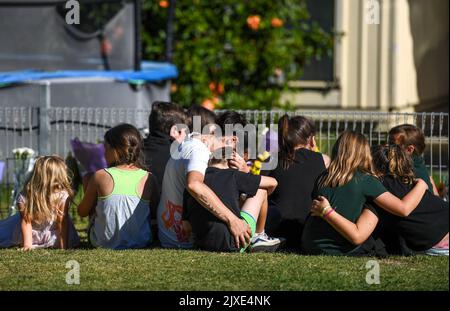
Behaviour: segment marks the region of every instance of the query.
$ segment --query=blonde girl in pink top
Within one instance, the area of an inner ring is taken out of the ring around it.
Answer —
[[[18,203],[18,208],[20,212],[0,222],[0,248],[5,247],[22,246],[22,250],[29,250],[37,248],[59,248],[63,249],[76,246],[79,242],[79,238],[72,222],[68,214],[68,209],[70,205],[70,198],[72,194],[66,165],[63,159],[57,156],[45,156],[37,159],[35,166],[30,179],[25,186]]]

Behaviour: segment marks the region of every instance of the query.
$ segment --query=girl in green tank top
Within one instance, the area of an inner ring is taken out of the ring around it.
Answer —
[[[105,157],[109,167],[98,171],[91,177],[88,183],[84,198],[77,208],[81,217],[91,215],[91,219],[88,237],[90,242],[93,246],[114,249],[142,248],[151,245],[152,239],[150,220],[151,208],[157,206],[159,199],[156,178],[151,174],[141,168],[140,159],[142,139],[137,129],[130,124],[121,124],[107,131],[105,135]]]

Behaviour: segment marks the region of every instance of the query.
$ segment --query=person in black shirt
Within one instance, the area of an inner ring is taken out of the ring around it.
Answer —
[[[413,168],[416,178],[421,178],[427,183],[429,190],[437,196],[439,196],[439,193],[433,179],[429,174],[424,161],[423,154],[426,147],[425,140],[425,136],[423,132],[419,127],[409,124],[403,124],[390,129],[388,136],[389,144],[400,146],[406,153],[412,157],[413,163]]]
[[[229,168],[228,162],[223,155],[231,154],[234,150],[227,148],[221,148],[215,152],[215,157],[210,160],[210,166],[206,171],[204,181],[207,186],[211,188],[221,201],[237,216],[245,220],[252,230],[252,234],[255,234],[256,226],[260,211],[261,205],[267,194],[265,192],[272,193],[277,185],[276,180],[270,177],[260,176],[242,172],[238,170]],[[197,248],[208,251],[231,252],[239,251],[243,252],[247,248],[242,248],[238,249],[235,245],[234,240],[226,224],[219,219],[202,206],[186,191],[185,192],[183,203],[183,219],[189,223],[194,237],[194,244]],[[247,204],[241,210],[240,203],[240,198],[241,194],[245,194],[247,198],[254,197],[261,201],[254,204]],[[266,251],[276,250],[267,248]]]
[[[149,117],[149,135],[143,140],[143,160],[144,168],[155,176],[159,191],[162,191],[162,183],[166,165],[171,156],[170,153],[171,147],[174,142],[181,143],[186,136],[186,132],[184,128],[178,128],[176,124],[185,124],[189,127],[189,119],[183,108],[174,103],[168,102],[154,102]],[[155,243],[158,243],[158,232],[156,222],[156,208],[152,208],[151,213],[152,231]]]
[[[406,217],[400,217],[390,213],[376,206],[378,214],[379,222],[375,231],[375,235],[381,238],[385,244],[388,252],[394,254],[406,255],[418,252],[424,252],[439,254],[448,254],[449,210],[449,204],[433,194],[431,191],[426,191],[419,204],[415,210]],[[386,189],[398,197],[402,198],[411,191],[415,173],[413,163],[413,159],[401,147],[394,145],[389,146],[376,146],[372,148],[373,158],[375,169]]]
[[[229,110],[218,115],[217,119],[217,123],[222,133],[230,142],[234,142],[234,151],[228,162],[229,167],[233,168],[245,173],[249,173],[250,169],[248,161],[253,157],[256,157],[255,150],[251,150],[251,136],[256,133],[254,132],[255,128],[248,127],[249,124],[244,115],[235,111]],[[268,210],[268,201],[266,196],[263,202],[260,211],[261,217],[259,217],[256,226],[256,231],[251,240],[252,249],[254,250],[259,248],[264,249],[271,248],[283,243],[285,239],[276,238],[268,235],[265,230]],[[248,202],[253,203],[253,201],[245,201]]]
[[[286,248],[296,251],[300,251],[300,245],[303,227],[307,216],[310,210],[312,202],[312,194],[315,182],[319,175],[326,170],[330,159],[327,156],[315,151],[317,147],[315,140],[315,126],[313,122],[302,116],[297,116],[290,118],[285,114],[279,121],[278,128],[279,132],[278,145],[279,143],[278,164],[275,170],[262,173],[277,179],[278,186],[269,198],[269,215],[266,229],[269,234],[286,238]],[[278,223],[274,219],[278,213]]]
[[[143,150],[144,156],[144,165],[146,169],[156,176],[158,183],[159,189],[162,189],[162,181],[164,174],[166,164],[170,157],[170,149],[173,142],[175,141],[182,142],[186,134],[184,130],[175,126],[178,124],[183,124],[190,125],[188,116],[183,109],[174,103],[166,102],[154,102],[152,105],[151,113],[149,117],[149,134],[144,140],[144,146]]]

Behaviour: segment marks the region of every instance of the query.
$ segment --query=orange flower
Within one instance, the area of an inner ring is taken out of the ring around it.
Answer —
[[[172,84],[171,87],[171,92],[174,93],[178,91],[178,86],[176,84]]]
[[[164,0],[160,1],[159,2],[159,6],[163,8],[165,8],[169,7],[169,2]]]
[[[214,110],[219,103],[220,100],[219,97],[215,96],[216,97],[210,98],[205,99],[202,103],[202,107],[203,107],[212,111]]]
[[[212,111],[215,109],[215,102],[213,100],[209,99],[205,99],[202,103],[202,107],[203,107]]]
[[[210,82],[209,84],[209,88],[211,92],[214,92],[216,89],[216,84],[214,82]]]
[[[282,27],[284,23],[283,22],[281,19],[274,17],[276,18],[272,18],[271,22],[271,26],[275,28]]]
[[[224,85],[222,83],[218,83],[216,87],[216,90],[219,95],[223,94],[224,92]]]
[[[247,18],[247,24],[249,28],[255,31],[258,30],[260,25],[261,19],[259,15],[252,15]]]
[[[209,88],[212,93],[214,94],[218,94],[220,95],[224,93],[224,85],[221,83],[210,82],[209,84]]]

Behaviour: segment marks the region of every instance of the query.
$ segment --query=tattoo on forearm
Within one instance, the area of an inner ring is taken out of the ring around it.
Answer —
[[[206,195],[202,194],[199,196],[199,200],[204,207],[214,215],[222,220],[224,220],[222,213],[220,213],[219,209],[218,209],[214,206],[211,203],[208,199]]]

